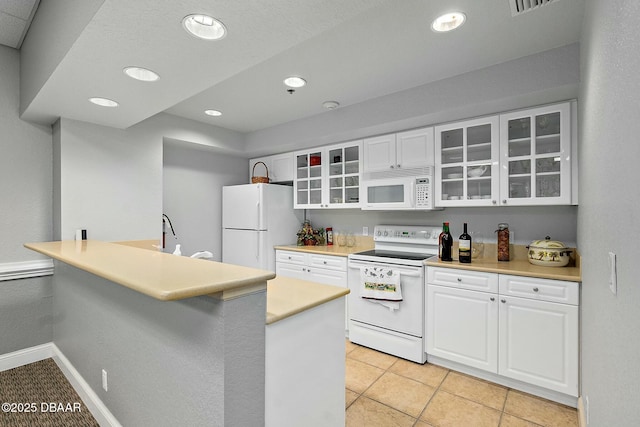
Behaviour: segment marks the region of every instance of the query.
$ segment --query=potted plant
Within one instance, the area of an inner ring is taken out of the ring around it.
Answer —
[[[313,229],[309,221],[305,221],[300,229],[297,234],[297,246],[310,245],[322,245],[325,241],[323,228],[317,229]]]

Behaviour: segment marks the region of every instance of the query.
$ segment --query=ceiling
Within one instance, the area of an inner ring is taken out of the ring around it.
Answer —
[[[39,0],[0,0],[0,44],[19,49],[30,25],[34,14],[38,6]]]
[[[46,76],[27,82],[31,89],[21,108],[23,119],[49,124],[63,117],[125,129],[158,113],[164,112],[244,133],[248,133],[325,112],[323,101],[338,101],[341,108],[456,75],[579,41],[585,0],[555,0],[523,14],[512,17],[511,0],[281,0],[266,2],[255,0],[179,0],[174,1],[140,0],[93,0],[94,8],[55,10],[70,2],[41,2],[23,46],[23,53],[44,61],[38,70],[48,70]],[[203,41],[188,35],[182,28],[182,18],[191,13],[207,13],[221,20],[229,30],[227,36],[219,41]],[[435,33],[430,28],[431,21],[440,14],[455,10],[467,14],[467,23],[450,33]],[[38,0],[0,0],[2,31],[7,33],[4,15],[17,16],[28,24],[29,4],[37,6]],[[160,81],[150,83],[137,82],[124,75],[123,68],[131,65],[149,68],[161,75]],[[290,95],[281,81],[289,75],[303,76],[309,84]],[[115,108],[96,107],[86,100],[93,95],[117,100],[121,106]],[[57,18],[73,21],[74,25],[59,25],[52,34],[38,36]],[[15,33],[0,42],[19,48],[20,29],[17,25]],[[219,117],[205,116],[204,109],[216,109],[224,113]],[[51,51],[60,52],[57,56],[42,53]]]

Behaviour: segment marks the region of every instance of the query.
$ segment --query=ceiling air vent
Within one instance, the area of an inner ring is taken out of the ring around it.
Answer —
[[[512,16],[516,16],[534,10],[538,8],[546,5],[557,0],[509,0],[510,6],[511,6]]]

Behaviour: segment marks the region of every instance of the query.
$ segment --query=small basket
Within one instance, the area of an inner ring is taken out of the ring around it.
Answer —
[[[255,163],[252,169],[252,173],[251,182],[255,184],[256,183],[269,183],[268,169],[265,163],[260,161]],[[255,176],[255,168],[258,164],[262,164],[264,167],[266,172],[266,176]]]

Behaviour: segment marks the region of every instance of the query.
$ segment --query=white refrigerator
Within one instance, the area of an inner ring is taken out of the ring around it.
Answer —
[[[302,212],[293,209],[293,186],[266,184],[246,184],[246,185],[223,186],[222,209],[222,226],[223,230],[222,253],[222,262],[267,270],[275,271],[275,245],[296,244],[296,233],[300,229],[302,221]]]

